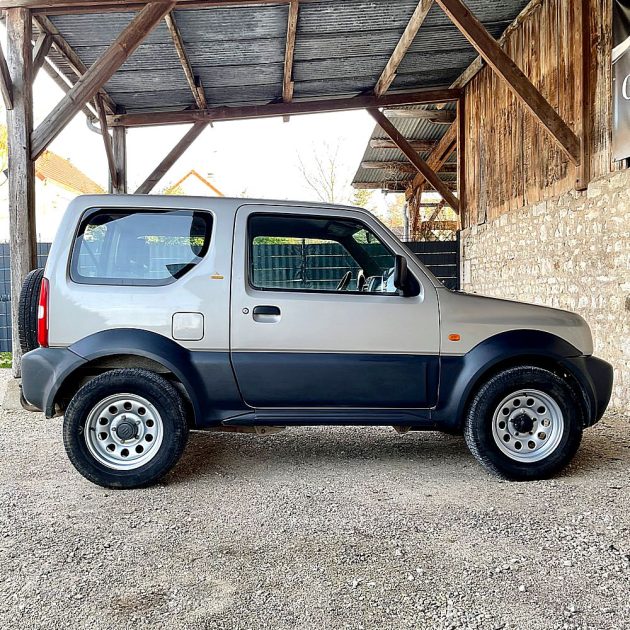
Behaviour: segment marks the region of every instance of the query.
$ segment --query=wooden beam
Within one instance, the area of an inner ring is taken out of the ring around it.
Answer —
[[[110,182],[110,192],[116,194],[127,194],[127,149],[126,136],[127,130],[123,127],[117,127],[112,130],[112,142],[115,167],[117,177],[116,186],[113,185],[113,182]]]
[[[21,353],[18,326],[19,303],[21,287],[25,276],[37,265],[36,246],[34,163],[32,159],[30,146],[33,121],[32,76],[32,31],[30,10],[21,8],[6,11],[7,47],[7,65],[13,88],[13,108],[7,111],[8,173],[8,192],[10,247],[10,259],[12,331],[13,375],[20,377]]]
[[[390,58],[387,63],[374,88],[374,92],[377,96],[381,96],[387,91],[394,80],[399,66],[408,51],[433,4],[433,0],[420,0]]]
[[[57,28],[50,19],[45,16],[34,16],[33,19],[40,32],[48,34],[52,36],[54,49],[62,56],[78,79],[82,77],[87,72],[87,68],[78,55],[61,34]],[[98,91],[104,97],[104,102],[108,110],[112,113],[115,111],[115,104],[104,89],[102,88]]]
[[[166,2],[156,2],[147,6],[136,16],[107,49],[101,58],[92,65],[70,90],[62,100],[33,133],[32,142],[32,155],[34,159],[41,154],[53,139],[57,136],[83,105],[94,97],[99,90],[136,49],[144,39],[176,4],[173,0]]]
[[[53,40],[52,36],[48,33],[44,33],[42,32],[36,41],[32,54],[33,58],[32,73],[33,80],[36,78],[37,74],[50,50]]]
[[[13,88],[7,63],[1,47],[0,48],[0,88],[6,109],[10,111],[13,107]]]
[[[377,169],[395,171],[406,173],[416,173],[417,169],[413,165],[408,162],[396,161],[363,161],[361,164],[361,168],[372,170]],[[443,164],[439,170],[439,172],[446,173],[457,173],[457,164]]]
[[[450,206],[457,212],[459,211],[459,203],[457,199],[439,177],[411,146],[403,136],[386,117],[380,110],[371,107],[368,111],[382,129],[386,133],[405,155],[407,158],[433,187],[436,191],[440,193]]]
[[[432,103],[446,101],[456,101],[462,93],[458,90],[431,89],[412,92],[391,93],[380,97],[368,94],[355,97],[304,101],[295,101],[288,103],[272,103],[264,105],[253,105],[234,107],[219,107],[202,110],[192,110],[115,115],[108,117],[108,123],[112,126],[121,125],[129,127],[192,123],[203,121],[209,122],[263,118],[280,116],[354,110],[393,105]]]
[[[108,165],[110,177],[110,185],[111,189],[118,189],[118,175],[114,155],[112,142],[107,123],[106,114],[103,101],[101,96],[97,94],[96,101],[99,118],[101,134],[103,139]]]
[[[64,93],[67,93],[72,86],[67,77],[59,72],[57,68],[52,65],[47,59],[45,59],[42,68]],[[88,119],[93,120],[99,117],[95,109],[95,107],[91,104],[87,104],[81,109]]]
[[[176,53],[182,66],[185,76],[190,88],[197,106],[200,109],[206,109],[207,105],[205,94],[201,85],[194,75],[188,56],[186,52],[181,34],[175,20],[174,13],[170,12],[164,18],[175,47]]]
[[[437,124],[450,124],[455,121],[456,115],[454,111],[438,110],[412,109],[387,109],[383,111],[388,118],[397,118],[420,119],[427,120],[432,123]]]
[[[592,51],[597,49],[597,44],[593,42],[594,32],[591,27],[590,0],[576,0],[576,6],[578,26],[575,33],[576,43],[576,56],[580,62],[578,87],[576,91],[576,96],[578,100],[576,109],[580,130],[580,161],[577,171],[576,190],[586,190],[591,180],[591,149],[593,122],[593,104],[594,100],[593,87],[596,80],[597,70],[594,66],[593,61]]]
[[[293,65],[297,26],[299,8],[299,4],[298,0],[290,0],[288,14],[288,20],[286,40],[284,64],[283,85],[283,101],[287,103],[292,101],[294,88],[293,75]]]
[[[134,194],[148,194],[189,147],[207,126],[208,122],[196,122],[189,130],[138,188]]]
[[[370,182],[353,182],[352,187],[356,189],[383,190],[390,192],[403,193],[407,192],[408,188],[408,182],[392,180],[394,181]],[[443,182],[443,186],[447,188],[450,191],[456,191],[456,182]],[[422,208],[429,204],[423,203]]]
[[[544,0],[531,0],[508,27],[505,30],[498,41],[499,45],[503,46],[514,32],[521,28],[522,24],[527,21],[530,17],[542,4]],[[479,73],[484,66],[484,62],[483,57],[478,56],[466,69],[450,86],[455,89],[462,89]]]
[[[408,140],[409,143],[416,152],[426,152],[431,151],[436,147],[436,142],[431,140]],[[371,148],[384,149],[398,149],[397,145],[389,139],[374,138],[369,141],[369,145]]]
[[[427,159],[427,163],[434,171],[439,170],[448,159],[456,148],[457,136],[457,123],[453,123],[435,146],[431,154]],[[423,186],[426,180],[422,174],[418,173],[411,184],[408,198]]]
[[[457,165],[456,163],[458,190],[458,197],[460,204],[460,217],[463,217],[466,206],[466,131],[465,108],[465,96],[462,96],[457,105]]]
[[[576,135],[517,65],[503,50],[482,24],[468,9],[462,0],[435,0],[442,8],[446,14],[505,84],[544,127],[571,161],[577,165],[580,161],[580,142]]]

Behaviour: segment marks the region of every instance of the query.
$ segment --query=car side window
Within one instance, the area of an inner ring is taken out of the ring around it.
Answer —
[[[250,264],[250,284],[255,288],[263,290],[370,293],[375,294],[397,294],[393,281],[395,256],[369,228],[359,221],[345,218],[281,214],[254,214],[249,218],[248,229]]]
[[[81,283],[131,285],[163,285],[174,281],[188,272],[201,260],[208,250],[212,226],[212,218],[209,213],[184,210],[128,210],[115,208],[92,211],[82,222],[74,243],[70,273],[72,280]]]

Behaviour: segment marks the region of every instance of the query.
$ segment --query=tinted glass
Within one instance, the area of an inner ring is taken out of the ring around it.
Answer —
[[[142,285],[167,284],[182,276],[199,262],[208,250],[211,233],[211,216],[207,213],[182,210],[174,211],[150,211],[132,212],[116,209],[99,211],[90,215],[82,224],[75,243],[71,268],[71,275],[74,281],[93,283]]]
[[[283,290],[378,293],[396,293],[393,283],[395,256],[374,234],[361,223],[350,219],[279,215],[253,215],[249,221],[250,257],[250,282],[255,288]]]

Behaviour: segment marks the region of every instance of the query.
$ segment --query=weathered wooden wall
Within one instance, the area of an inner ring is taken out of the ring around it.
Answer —
[[[490,68],[484,67],[466,87],[466,178],[467,186],[463,226],[483,223],[511,210],[562,194],[576,187],[577,171],[530,113],[526,111]],[[506,41],[505,50],[576,132],[580,133],[581,65],[579,51],[581,32],[579,25],[579,2],[575,0],[542,0],[518,29],[513,32]],[[591,0],[592,59],[591,88],[592,98],[591,173],[593,178],[620,167],[611,162],[611,0]]]

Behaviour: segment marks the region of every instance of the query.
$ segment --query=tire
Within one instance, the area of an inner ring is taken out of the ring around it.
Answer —
[[[489,378],[474,395],[466,413],[464,431],[465,440],[473,456],[490,472],[504,479],[519,481],[546,479],[556,474],[569,464],[577,451],[581,441],[583,422],[582,405],[575,392],[568,382],[549,370],[531,366],[509,368]]]
[[[65,450],[74,467],[88,480],[103,487],[121,489],[146,487],[156,482],[173,468],[183,453],[188,437],[188,426],[181,396],[167,380],[151,371],[140,369],[115,369],[97,376],[79,389],[69,404],[64,417],[63,434]]]
[[[20,344],[21,349],[24,354],[39,347],[37,338],[38,320],[38,308],[41,283],[44,276],[44,269],[40,268],[32,271],[27,275],[22,285],[19,302],[18,321],[18,328]]]

